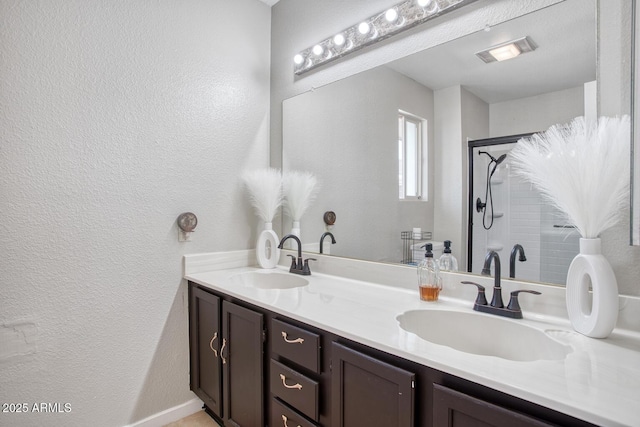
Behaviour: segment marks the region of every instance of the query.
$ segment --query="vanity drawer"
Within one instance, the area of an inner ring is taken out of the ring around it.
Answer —
[[[271,418],[270,427],[319,427],[319,425],[308,420],[303,416],[298,413],[276,398],[272,398],[271,407]]]
[[[320,336],[316,334],[278,320],[274,319],[271,322],[271,351],[295,363],[316,373],[320,373]]]
[[[305,415],[318,422],[319,412],[319,383],[295,371],[272,359],[270,366],[270,389],[272,394],[278,397]]]

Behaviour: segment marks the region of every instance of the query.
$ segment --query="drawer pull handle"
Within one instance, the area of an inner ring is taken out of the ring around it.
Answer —
[[[302,389],[302,385],[298,383],[294,384],[296,385],[291,385],[291,386],[286,384],[286,379],[285,375],[281,374],[280,373],[280,377],[282,381],[282,383],[285,388],[292,389],[296,389],[300,390]]]
[[[223,343],[220,351],[220,355],[223,364],[226,364],[226,360],[224,356],[223,357],[223,352],[225,348],[226,344],[226,338],[223,338]]]
[[[217,332],[215,332],[212,339],[211,338],[210,344],[210,348],[213,352],[215,357],[217,358],[218,357],[217,350],[213,348],[213,344],[215,340],[216,340],[218,335]]]
[[[288,420],[286,416],[284,415],[282,415],[283,425],[285,427],[289,427],[287,423]],[[301,427],[299,424],[297,427]]]
[[[286,332],[282,331],[281,333],[283,338],[285,342],[290,344],[299,343],[303,343],[304,341],[304,339],[302,338],[298,338],[293,340],[289,340]]]

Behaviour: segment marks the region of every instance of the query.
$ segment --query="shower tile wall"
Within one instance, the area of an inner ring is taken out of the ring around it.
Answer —
[[[509,175],[509,238],[508,245],[509,251],[516,244],[522,245],[526,254],[527,262],[516,261],[516,278],[535,281],[540,281],[541,249],[540,225],[541,221],[541,198],[538,192],[532,189],[531,185],[514,176]]]
[[[574,257],[579,251],[579,243],[580,235],[574,228],[563,228],[567,222],[565,216],[554,207],[548,204],[544,204],[541,210],[542,218],[541,222],[542,226],[541,239],[541,261],[545,268],[541,270],[541,275],[540,279],[542,282],[559,283],[565,283],[569,266]]]

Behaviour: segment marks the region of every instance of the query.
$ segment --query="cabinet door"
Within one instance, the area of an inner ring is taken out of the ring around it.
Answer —
[[[331,349],[332,371],[332,426],[337,427],[409,427],[413,427],[414,397],[414,374],[350,349],[334,342]]]
[[[221,376],[220,341],[222,340],[220,326],[220,298],[190,284],[189,324],[190,328],[190,382],[191,390],[204,402],[206,406],[218,416],[222,416],[221,409],[222,385]]]
[[[224,417],[226,426],[255,427],[264,425],[263,361],[263,315],[223,300],[222,311],[223,342],[220,354],[222,362],[224,382]]]
[[[434,383],[433,406],[433,426],[444,427],[551,427],[551,425],[531,417],[487,402]]]

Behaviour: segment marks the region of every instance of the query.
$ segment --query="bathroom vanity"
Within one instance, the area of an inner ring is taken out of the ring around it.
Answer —
[[[640,417],[640,411],[634,402],[640,389],[640,356],[637,332],[616,330],[609,340],[593,340],[573,333],[566,322],[552,314],[558,309],[555,288],[548,289],[547,312],[539,301],[522,300],[524,320],[499,320],[549,335],[554,344],[566,350],[532,355],[524,348],[528,343],[503,343],[511,338],[508,332],[486,330],[487,349],[462,351],[426,340],[408,316],[428,312],[437,316],[440,310],[460,319],[472,312],[474,288],[454,283],[465,275],[447,275],[441,300],[436,303],[421,302],[415,289],[415,270],[407,267],[376,265],[379,282],[395,276],[393,286],[351,278],[362,269],[361,261],[320,257],[313,274],[305,277],[289,274],[284,266],[269,271],[251,267],[251,251],[185,256],[185,276],[189,284],[191,388],[201,398],[209,411],[227,426],[548,426],[633,426]],[[452,327],[432,321],[431,328]],[[489,315],[474,313],[480,323]],[[505,289],[523,284],[504,282]],[[337,276],[322,271],[344,273]]]

